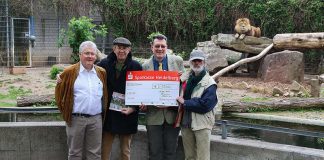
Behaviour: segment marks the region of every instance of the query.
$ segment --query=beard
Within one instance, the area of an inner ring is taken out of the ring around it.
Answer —
[[[196,67],[192,64],[190,62],[190,68],[195,74],[199,74],[202,70],[203,71],[205,67],[203,66],[205,65],[201,65]]]

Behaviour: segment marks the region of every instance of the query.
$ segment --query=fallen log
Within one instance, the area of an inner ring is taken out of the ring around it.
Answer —
[[[247,102],[229,100],[225,100],[223,101],[222,110],[224,112],[241,112],[262,111],[268,111],[281,110],[302,109],[303,109],[324,108],[324,98],[288,98],[290,99],[272,100],[267,101]]]
[[[324,49],[324,32],[319,32],[315,33],[292,33],[278,34],[273,37],[274,48],[283,49]]]
[[[55,97],[54,94],[48,94],[46,95],[33,95],[17,97],[17,106],[19,107],[23,107],[37,105],[49,105],[54,103],[55,102],[54,97]]]
[[[233,34],[224,34],[220,33],[212,36],[211,39],[215,44],[221,46],[219,47],[224,48],[241,52],[254,54],[258,54],[268,46],[272,43],[272,40],[268,38],[264,37],[256,38],[258,37],[246,36],[243,40],[239,39],[236,39]]]

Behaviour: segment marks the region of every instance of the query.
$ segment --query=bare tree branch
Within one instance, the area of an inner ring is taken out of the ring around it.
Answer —
[[[234,69],[235,68],[243,64],[255,61],[263,57],[273,46],[273,44],[270,44],[269,46],[264,49],[261,53],[253,57],[243,59],[223,69],[218,72],[211,77],[216,80],[221,76],[227,72]]]

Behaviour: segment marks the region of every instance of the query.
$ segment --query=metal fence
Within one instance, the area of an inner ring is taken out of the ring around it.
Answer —
[[[274,132],[284,133],[302,136],[313,137],[324,138],[324,133],[322,132],[303,131],[301,130],[292,129],[280,127],[276,127],[261,125],[254,124],[241,122],[235,121],[223,120],[220,120],[216,121],[215,125],[221,126],[222,134],[221,132],[222,138],[222,139],[226,139],[228,135],[227,131],[229,127],[234,127],[245,128],[262,130]]]
[[[15,65],[26,65],[30,67],[39,67],[50,66],[54,64],[65,64],[70,63],[71,48],[66,43],[63,47],[59,48],[57,43],[60,31],[64,27],[66,30],[69,19],[63,12],[59,10],[57,12],[48,10],[44,11],[37,11],[37,17],[31,20],[28,33],[22,30],[21,26],[22,22],[12,23],[15,15],[10,15],[8,9],[8,4],[9,0],[0,0],[0,66],[3,67]],[[320,74],[324,69],[324,59],[323,56],[317,59],[305,57],[305,74]],[[96,37],[95,42],[101,52],[102,50],[105,54],[109,54],[112,50],[113,33],[109,33],[106,38]],[[150,57],[152,54],[148,42],[145,42],[141,45],[133,46],[132,51],[133,55],[137,57],[146,58]],[[188,54],[195,46],[179,44],[169,41],[168,47],[172,49],[177,53],[186,52]],[[28,38],[32,35],[37,36],[33,48]],[[97,14],[92,17],[95,21],[93,23],[98,24],[102,23]],[[19,30],[21,33],[17,37]],[[26,45],[30,46],[27,50]]]

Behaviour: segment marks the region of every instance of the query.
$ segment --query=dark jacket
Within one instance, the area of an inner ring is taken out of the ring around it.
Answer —
[[[98,65],[105,69],[107,74],[107,86],[109,86],[108,95],[109,99],[108,100],[108,108],[114,91],[125,95],[126,79],[126,71],[135,71],[142,70],[141,65],[136,61],[132,59],[132,55],[130,52],[128,55],[119,77],[116,77],[116,68],[117,58],[114,52],[112,52],[105,58],[98,63]],[[136,106],[136,111],[129,115],[122,114],[121,112],[111,110],[107,110],[107,113],[103,128],[103,130],[116,134],[133,134],[137,132],[138,120],[138,106]]]

